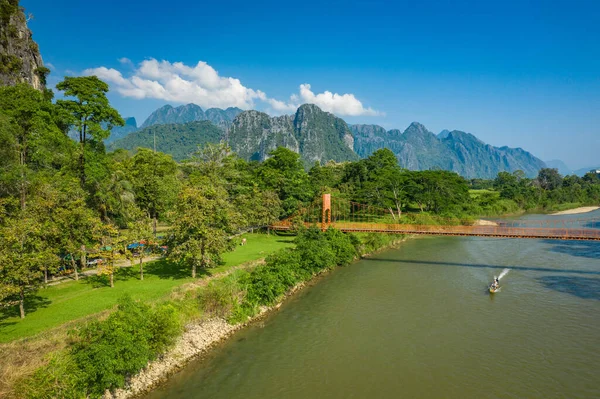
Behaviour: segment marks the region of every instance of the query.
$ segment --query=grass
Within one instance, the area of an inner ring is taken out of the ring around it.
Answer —
[[[71,281],[41,289],[26,301],[26,319],[20,320],[16,306],[0,310],[0,344],[32,336],[61,325],[114,307],[118,298],[127,292],[134,298],[146,301],[155,301],[170,294],[174,287],[193,281],[190,276],[191,271],[185,268],[181,268],[164,260],[159,260],[145,264],[144,271],[144,281],[140,281],[138,264],[131,268],[121,268],[115,275],[115,287],[111,289],[106,276],[90,276],[79,281]],[[232,252],[224,255],[225,265],[212,269],[200,271],[200,277],[222,272],[236,265],[263,258],[274,251],[294,245],[291,238],[264,234],[246,234],[247,245],[239,246]]]

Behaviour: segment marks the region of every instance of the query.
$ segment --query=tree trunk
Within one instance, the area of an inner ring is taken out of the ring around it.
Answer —
[[[195,278],[196,276],[196,262],[194,259],[192,267],[192,278]]]
[[[113,288],[114,288],[114,270],[111,270],[110,275],[110,287]]]
[[[153,221],[153,234],[155,238],[157,234],[157,219],[156,214],[154,214]]]
[[[87,124],[84,119],[84,124],[80,131],[80,157],[79,161],[80,165],[80,181],[83,188],[86,182],[85,169],[85,152],[86,132]]]
[[[78,280],[78,271],[75,260],[73,254],[70,254],[71,258],[71,262],[73,267],[75,276],[75,280]]]
[[[20,318],[23,319],[25,318],[24,303],[24,287],[21,287],[20,294],[19,309],[20,307]]]
[[[48,269],[46,264],[44,267],[44,284],[47,284],[48,282]]]
[[[143,255],[140,255],[140,263],[139,261],[140,269],[140,280],[144,281],[143,268]]]
[[[390,207],[388,208],[394,220],[395,222],[396,220],[396,216],[392,208]]]
[[[82,269],[83,270],[86,266],[87,257],[86,256],[86,249],[85,245],[82,245],[81,248],[81,252],[80,265]]]

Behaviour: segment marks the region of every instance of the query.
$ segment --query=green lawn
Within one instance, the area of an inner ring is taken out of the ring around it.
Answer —
[[[40,290],[26,301],[26,318],[22,321],[18,316],[17,306],[0,310],[0,342],[7,342],[20,338],[28,337],[57,326],[113,307],[119,297],[126,293],[137,299],[152,301],[168,295],[174,287],[192,281],[189,270],[180,268],[163,260],[159,260],[145,264],[144,282],[139,280],[139,270],[137,266],[121,269],[115,276],[115,287],[111,289],[106,277],[93,276],[77,281],[66,282]],[[279,249],[292,246],[293,238],[262,234],[246,234],[247,245],[236,247],[235,251],[224,255],[225,265],[200,274],[204,276],[224,271],[242,263],[262,258]]]

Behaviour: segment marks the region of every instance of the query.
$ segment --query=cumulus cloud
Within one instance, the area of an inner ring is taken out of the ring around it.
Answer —
[[[342,116],[382,115],[371,108],[367,108],[352,94],[340,94],[327,91],[314,94],[309,83],[300,85],[299,93],[291,96],[287,102],[268,97],[263,91],[245,87],[238,78],[220,76],[216,70],[205,62],[201,61],[191,67],[180,62],[159,61],[155,59],[148,59],[137,65],[129,75],[125,77],[118,69],[102,67],[84,70],[84,75],[95,75],[111,84],[115,90],[123,96],[139,99],[152,98],[177,103],[194,103],[206,108],[213,107],[238,107],[244,109],[254,108],[256,101],[265,102],[275,113],[286,113],[293,112],[303,103],[312,103],[329,112]],[[118,60],[124,65],[132,65],[128,58]]]
[[[342,116],[359,116],[363,115],[370,116],[378,116],[383,114],[371,108],[365,108],[361,102],[352,94],[340,94],[327,91],[316,94],[311,90],[311,85],[307,83],[299,85],[299,95],[292,95],[288,103],[274,99],[269,100],[270,105],[275,111],[284,112],[297,109],[298,106],[304,103],[310,103],[318,106],[325,111]]]
[[[167,61],[158,61],[153,58],[140,63],[131,76],[125,78],[117,69],[102,67],[89,69],[84,71],[84,75],[96,75],[112,84],[121,95],[138,99],[149,98],[159,99],[179,103],[194,103],[204,107],[217,107],[224,108],[232,106],[246,109],[254,107],[254,100],[265,100],[266,96],[263,92],[245,87],[239,80],[231,77],[221,77],[216,70],[205,62],[200,62],[194,66],[187,66],[180,62],[171,63]]]
[[[127,57],[123,57],[117,60],[124,65],[131,66],[133,65],[132,61],[128,58]]]

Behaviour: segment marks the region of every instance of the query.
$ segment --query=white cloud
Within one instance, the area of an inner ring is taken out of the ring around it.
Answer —
[[[132,76],[126,78],[117,70],[104,67],[89,69],[84,71],[84,75],[96,75],[100,78],[114,84],[116,89],[121,95],[138,99],[149,98],[160,99],[177,103],[194,103],[204,107],[217,107],[224,108],[232,106],[247,109],[254,107],[254,100],[266,100],[266,96],[263,92],[245,87],[239,80],[231,77],[222,77],[211,66],[204,62],[200,62],[194,66],[187,66],[179,62],[173,63],[148,59],[139,64]]]
[[[132,61],[128,58],[127,57],[123,57],[117,60],[124,65],[131,66],[133,65]]]
[[[55,66],[51,63],[50,62],[46,62],[44,65],[48,68],[52,70],[56,70]]]
[[[294,94],[290,97],[290,101],[287,103],[278,100],[270,99],[269,103],[273,109],[278,112],[294,111],[300,105],[304,103],[315,104],[323,110],[341,116],[359,116],[363,115],[370,116],[379,116],[384,114],[371,108],[365,108],[361,102],[352,94],[340,94],[327,91],[316,94],[311,90],[311,85],[307,83],[299,85],[299,95]]]
[[[290,96],[289,103],[268,97],[264,92],[244,86],[238,78],[220,76],[216,70],[205,62],[200,61],[194,66],[189,66],[179,62],[159,61],[155,59],[148,59],[136,66],[130,76],[126,77],[119,71],[113,68],[100,67],[85,70],[83,75],[95,75],[111,84],[122,96],[140,99],[148,98],[159,99],[175,103],[194,103],[206,108],[213,107],[238,107],[244,109],[254,108],[256,100],[264,102],[276,113],[286,113],[293,112],[303,103],[312,103],[329,112],[342,116],[382,115],[371,108],[367,108],[352,94],[338,94],[327,91],[315,94],[308,83],[300,85],[299,93]],[[132,65],[128,58],[118,60],[124,65]]]

